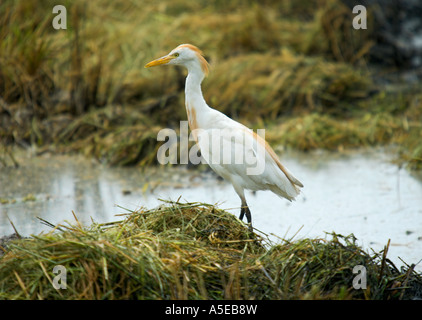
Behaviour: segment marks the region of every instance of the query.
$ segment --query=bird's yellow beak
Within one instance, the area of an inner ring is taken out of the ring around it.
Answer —
[[[170,61],[176,57],[173,56],[167,55],[157,59],[150,62],[145,65],[145,68],[147,68],[164,64],[168,63]]]

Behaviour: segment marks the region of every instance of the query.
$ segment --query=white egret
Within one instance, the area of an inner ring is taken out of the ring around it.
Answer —
[[[190,44],[181,44],[168,54],[145,65],[146,68],[165,64],[172,65],[180,65],[186,67],[188,71],[185,87],[185,102],[189,126],[205,160],[216,173],[231,183],[241,200],[240,221],[246,215],[250,230],[252,226],[251,212],[246,201],[244,190],[270,190],[279,196],[291,201],[298,195],[303,184],[290,173],[286,167],[282,165],[274,151],[261,137],[245,126],[233,120],[222,113],[208,106],[202,95],[201,84],[205,76],[208,75],[209,65],[198,48]],[[247,157],[252,158],[253,161],[233,161],[239,153],[244,154],[243,160]],[[251,163],[262,167],[258,173],[252,171]],[[230,161],[225,161],[220,154],[232,156]],[[209,143],[209,139],[214,141],[227,140],[222,144]],[[213,161],[216,157],[220,161]],[[218,135],[218,140],[214,138]]]

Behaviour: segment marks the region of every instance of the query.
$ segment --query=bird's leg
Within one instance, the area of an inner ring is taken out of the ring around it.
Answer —
[[[242,221],[245,214],[245,207],[242,205],[240,213],[239,219]]]
[[[243,220],[244,215],[246,215],[247,221],[247,222],[249,225],[249,231],[253,232],[252,231],[252,222],[251,213],[249,208],[247,204],[245,199],[242,199],[241,210],[239,218],[241,220]]]
[[[246,206],[245,212],[248,224],[250,224],[251,227],[252,225],[252,221],[251,214],[250,210],[248,206]]]

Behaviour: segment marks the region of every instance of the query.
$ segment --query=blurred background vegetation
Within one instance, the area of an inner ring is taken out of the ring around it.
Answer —
[[[353,1],[328,0],[242,1],[184,1],[180,0],[104,1],[69,1],[2,0],[0,9],[0,167],[13,161],[12,146],[35,147],[38,152],[78,152],[114,165],[143,165],[156,163],[157,132],[164,127],[179,129],[179,121],[186,120],[184,104],[184,80],[187,72],[178,68],[143,69],[145,63],[167,53],[181,43],[192,43],[202,49],[211,65],[210,75],[203,83],[203,93],[209,105],[253,128],[266,128],[266,138],[270,143],[300,150],[324,149],[335,150],[365,146],[395,145],[402,161],[412,169],[420,169],[422,165],[422,104],[421,79],[401,76],[413,68],[403,58],[398,62],[397,51],[384,51],[380,30],[385,30],[386,21],[379,18],[385,7],[368,6],[368,29],[353,30]],[[51,10],[58,3],[67,8],[67,30],[56,30],[51,26],[55,15]]]

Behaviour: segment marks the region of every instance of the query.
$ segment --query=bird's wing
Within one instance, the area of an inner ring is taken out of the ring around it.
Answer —
[[[198,143],[201,149],[201,154],[214,171],[225,178],[231,181],[241,185],[245,188],[253,190],[262,190],[269,189],[281,196],[291,200],[300,192],[298,188],[303,186],[280,162],[274,152],[265,140],[251,130],[239,123],[227,117],[219,117],[219,121],[214,125],[212,129],[206,129],[201,133]]]
[[[266,153],[267,161],[271,159],[277,166],[285,175],[289,180],[291,183],[299,187],[303,187],[303,184],[291,174],[289,170],[284,166],[282,164],[272,148],[271,147],[265,140],[265,139],[251,131],[251,133],[258,142],[265,147]]]

